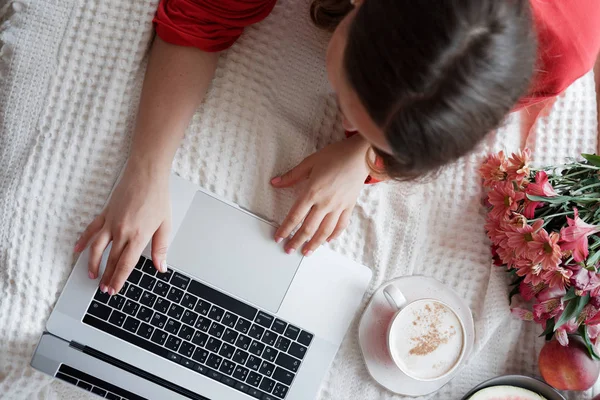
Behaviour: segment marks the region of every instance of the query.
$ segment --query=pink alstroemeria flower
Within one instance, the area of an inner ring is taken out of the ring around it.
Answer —
[[[567,217],[568,228],[562,228],[560,232],[561,240],[560,246],[562,250],[573,250],[573,257],[576,262],[581,262],[585,260],[589,254],[588,245],[588,236],[589,236],[600,231],[600,226],[597,226],[585,223],[579,216],[578,209],[574,208],[574,219]]]
[[[569,266],[573,273],[570,279],[570,283],[578,290],[582,292],[592,292],[600,287],[600,276],[596,273],[583,268],[579,265]]]
[[[535,220],[532,226],[527,224],[521,228],[515,228],[514,231],[507,231],[505,235],[509,238],[507,242],[510,247],[514,249],[516,256],[522,256],[528,253],[529,247],[529,243],[534,241],[534,234],[542,228],[543,224],[543,220]]]
[[[515,191],[512,183],[508,183],[504,184],[498,184],[489,192],[488,197],[489,202],[494,206],[490,212],[491,217],[500,220],[509,216],[510,216],[511,212],[516,211],[519,205],[519,201],[524,199],[524,193]]]
[[[507,179],[510,181],[516,180],[514,181],[520,182],[529,175],[530,171],[529,165],[531,156],[531,152],[529,149],[525,149],[512,154],[508,161],[508,167],[506,168],[507,174]]]
[[[490,154],[479,170],[480,174],[484,181],[484,186],[489,187],[493,187],[496,183],[501,182],[505,180],[507,175],[506,171],[507,165],[506,158],[503,151],[501,151],[497,154]]]
[[[577,331],[579,327],[575,319],[572,319],[557,329],[555,336],[558,342],[563,346],[569,346],[569,340],[568,335]]]
[[[524,206],[523,213],[523,214],[526,218],[531,219],[535,218],[535,210],[538,208],[543,207],[544,203],[542,202],[536,201],[532,201],[527,198],[525,198],[523,205]]]
[[[511,309],[511,314],[516,317],[524,321],[533,321],[534,319],[533,312],[529,310],[521,308],[516,307]]]
[[[540,229],[534,236],[534,241],[529,243],[529,256],[533,261],[535,263],[541,263],[544,270],[554,270],[558,267],[562,254],[561,248],[558,244],[560,237],[558,233],[554,232],[549,234],[545,229]]]
[[[552,299],[557,298],[561,298],[566,295],[566,291],[564,287],[555,286],[553,287],[548,287],[541,291],[539,293],[536,297],[539,302],[541,302]]]
[[[519,292],[524,301],[530,301],[543,292],[546,287],[546,285],[542,283],[535,285],[530,284],[523,281],[519,285]],[[540,300],[539,298],[538,296],[538,300]]]
[[[533,305],[533,313],[535,321],[543,320],[547,320],[555,317],[561,313],[564,309],[564,305],[561,298],[554,298]]]
[[[526,188],[526,193],[530,195],[548,197],[553,197],[557,196],[557,194],[549,182],[547,174],[543,171],[540,171],[535,174],[534,182],[529,183]]]

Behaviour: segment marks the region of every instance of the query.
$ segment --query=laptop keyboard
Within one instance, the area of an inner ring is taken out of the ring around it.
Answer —
[[[95,394],[103,398],[111,400],[146,400],[146,399],[107,382],[92,376],[65,364],[62,364],[55,376],[57,378],[68,383],[75,385],[80,388]]]
[[[83,319],[85,323],[249,395],[254,398],[264,400],[285,399],[313,339],[312,334],[171,269],[164,273],[157,272],[151,260],[142,256],[121,291],[113,296],[97,291]]]

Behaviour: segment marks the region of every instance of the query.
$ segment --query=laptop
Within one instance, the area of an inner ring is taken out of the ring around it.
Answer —
[[[98,280],[89,280],[87,272],[88,252],[81,254],[51,315],[30,364],[36,369],[107,399],[290,400],[307,400],[316,398],[321,383],[361,302],[371,278],[371,269],[345,258],[324,246],[307,259],[300,254],[288,255],[272,239],[276,228],[273,224],[172,174],[170,181],[173,227],[168,258],[168,273],[158,273],[152,263],[149,244],[121,291],[112,297],[98,291]],[[108,255],[106,250],[102,262],[103,269]]]

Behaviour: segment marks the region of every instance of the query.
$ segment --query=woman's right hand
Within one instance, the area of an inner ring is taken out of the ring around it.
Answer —
[[[127,166],[108,203],[100,215],[89,224],[76,244],[75,251],[80,252],[90,246],[88,269],[90,278],[95,279],[98,275],[102,254],[112,241],[112,246],[100,284],[100,290],[113,295],[119,291],[135,266],[148,241],[152,238],[152,260],[158,272],[166,272],[166,258],[171,221],[171,211],[169,193],[169,169],[158,171],[150,164],[136,163],[130,159]]]

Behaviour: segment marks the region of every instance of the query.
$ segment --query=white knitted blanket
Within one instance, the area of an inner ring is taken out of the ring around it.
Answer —
[[[152,34],[151,21],[157,0],[23,0],[20,12],[0,6],[1,83],[0,88],[0,398],[4,399],[84,399],[86,395],[30,369],[28,363],[46,320],[73,266],[73,244],[84,227],[100,210],[126,158],[145,65],[145,57]],[[179,175],[270,219],[281,221],[296,197],[293,190],[277,192],[270,187],[268,178],[295,165],[304,157],[331,142],[344,139],[337,108],[326,79],[324,57],[328,36],[311,25],[308,16],[309,0],[280,0],[269,19],[247,30],[241,40],[221,58],[212,89],[193,120],[172,167]],[[363,189],[349,229],[332,247],[373,269],[374,274],[368,295],[388,279],[409,274],[431,275],[455,289],[471,305],[476,323],[476,347],[467,365],[452,382],[428,399],[458,399],[474,385],[496,375],[510,373],[536,375],[536,357],[542,344],[538,328],[510,318],[504,272],[491,267],[488,243],[483,230],[484,216],[479,206],[480,182],[476,172],[482,153],[520,147],[519,115],[512,115],[498,134],[492,137],[473,155],[465,158],[433,180],[423,184],[380,184]],[[546,164],[596,148],[596,116],[595,97],[591,74],[576,82],[559,100],[550,116],[539,123],[536,136],[530,143],[538,163]],[[401,399],[384,389],[368,376],[357,342],[358,314],[324,382],[319,400]],[[589,400],[591,393],[570,397]]]

